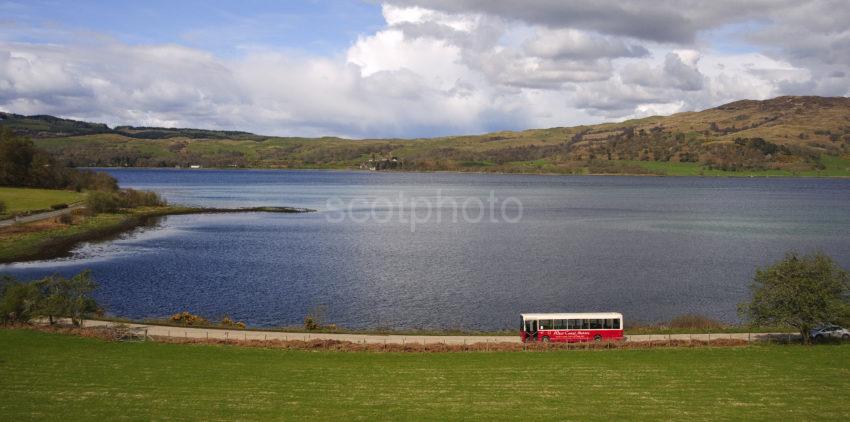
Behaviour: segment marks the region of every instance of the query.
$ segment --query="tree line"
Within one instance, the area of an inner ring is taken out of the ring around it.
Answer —
[[[80,325],[83,318],[91,314],[101,314],[102,310],[91,296],[96,287],[96,283],[92,280],[90,271],[86,270],[70,278],[54,275],[35,281],[23,282],[7,275],[0,278],[0,319],[5,324],[23,324],[28,323],[37,318],[46,318],[51,325],[59,318],[70,318],[74,325]]]
[[[29,138],[17,135],[7,128],[0,126],[0,186],[28,187],[37,188],[57,189],[114,191],[118,189],[118,182],[106,173],[69,168],[56,160],[51,154],[35,146]]]

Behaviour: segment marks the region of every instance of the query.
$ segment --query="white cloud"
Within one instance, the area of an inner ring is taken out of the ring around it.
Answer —
[[[100,36],[81,39],[78,33],[63,44],[11,41],[9,33],[0,38],[0,109],[25,114],[45,113],[117,124],[184,126],[250,130],[258,133],[313,136],[338,135],[357,137],[398,136],[413,137],[580,124],[711,107],[742,98],[764,98],[785,94],[849,95],[850,85],[846,65],[850,63],[850,32],[843,25],[850,12],[839,4],[831,7],[833,13],[822,13],[831,3],[819,0],[804,5],[783,0],[767,8],[760,2],[746,4],[694,2],[687,7],[646,7],[614,1],[577,2],[567,11],[562,0],[538,3],[404,0],[382,6],[386,27],[358,36],[347,49],[334,56],[319,56],[262,48],[244,48],[242,56],[223,58],[204,51],[177,45],[131,45]],[[749,47],[739,52],[714,50],[711,39],[701,39],[702,31],[757,18],[765,18],[743,35]],[[820,16],[811,21],[800,13]]]

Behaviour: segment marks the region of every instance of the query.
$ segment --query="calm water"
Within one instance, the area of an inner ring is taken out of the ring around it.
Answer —
[[[744,299],[755,268],[781,258],[787,250],[823,250],[850,269],[850,180],[657,178],[653,177],[558,177],[546,176],[293,171],[109,170],[124,186],[158,191],[174,203],[223,207],[285,204],[320,210],[309,214],[263,214],[174,216],[165,218],[157,227],[140,230],[114,241],[82,245],[71,258],[0,267],[0,271],[26,278],[91,269],[100,286],[96,296],[113,314],[135,318],[162,316],[185,310],[215,318],[225,314],[255,325],[269,326],[299,324],[311,308],[324,305],[327,321],[350,327],[494,329],[514,326],[518,312],[621,310],[631,320],[656,321],[691,312],[736,322],[736,304]],[[476,217],[478,200],[486,204],[493,194],[496,221],[491,223],[488,209],[480,222],[454,221],[452,202],[473,204],[467,214]],[[352,203],[352,213],[340,222],[341,210]],[[439,210],[426,211],[441,198]]]

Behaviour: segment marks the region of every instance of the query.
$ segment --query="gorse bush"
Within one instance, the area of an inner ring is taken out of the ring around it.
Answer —
[[[246,324],[244,322],[232,320],[229,316],[225,315],[221,320],[219,325],[223,326],[221,327],[226,327],[242,329],[246,328]]]
[[[171,322],[189,326],[198,325],[204,325],[209,324],[207,320],[201,316],[192,314],[187,311],[185,311],[175,314],[170,317]]]

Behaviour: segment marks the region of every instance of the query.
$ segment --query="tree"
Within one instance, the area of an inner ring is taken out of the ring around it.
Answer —
[[[30,140],[16,135],[10,130],[4,127],[0,127],[0,185],[19,186],[25,186],[29,184],[30,180],[30,170],[35,152],[34,146]]]
[[[37,288],[34,284],[28,283],[21,283],[14,281],[4,280],[2,291],[2,298],[0,298],[0,318],[4,323],[24,323],[28,322],[36,315],[40,300],[40,296]]]
[[[50,323],[54,322],[54,317],[70,317],[74,325],[79,325],[86,314],[101,312],[96,302],[90,295],[96,286],[91,277],[91,272],[87,270],[69,279],[59,276],[52,276],[33,282],[19,282],[13,278],[7,277],[0,278],[0,317],[4,322],[23,323],[29,322],[33,317],[47,317]]]
[[[802,256],[792,252],[787,254],[783,260],[771,266],[758,269],[751,285],[752,302],[739,304],[739,313],[757,325],[789,325],[799,330],[804,344],[810,343],[810,330],[819,325],[841,321],[850,316],[850,276],[829,257],[821,253]]]
[[[91,279],[91,270],[86,270],[69,279],[60,279],[60,290],[66,301],[67,307],[65,311],[65,315],[71,318],[74,325],[79,325],[86,314],[92,313],[98,311],[98,307],[95,301],[90,297],[90,293],[94,291],[96,287],[96,283]]]

